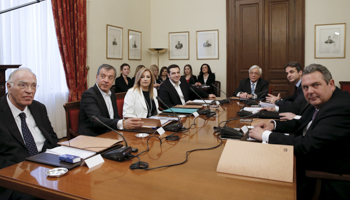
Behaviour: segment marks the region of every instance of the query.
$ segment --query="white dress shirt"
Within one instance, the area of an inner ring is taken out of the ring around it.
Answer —
[[[184,98],[184,95],[183,94],[180,86],[181,82],[180,80],[178,83],[178,84],[173,83],[171,80],[172,79],[169,79],[171,83],[174,87],[178,94],[182,103],[183,106],[184,104],[185,106],[186,102]]]
[[[254,88],[254,92],[256,89],[256,85],[257,87],[258,80],[253,84],[255,84]],[[240,94],[244,92],[242,91],[240,92],[238,92],[236,96],[239,97]],[[251,80],[250,82],[250,88],[252,88],[252,86],[253,82]],[[251,90],[251,92],[252,92],[252,91]]]
[[[41,152],[45,141],[46,139],[42,134],[40,130],[37,126],[35,121],[29,109],[27,105],[23,111],[22,111],[13,105],[9,98],[7,94],[7,101],[14,118],[17,125],[19,131],[21,135],[24,142],[25,143],[23,136],[21,125],[21,119],[19,116],[20,113],[24,112],[26,115],[26,122],[29,129],[32,135],[36,145],[38,152]]]

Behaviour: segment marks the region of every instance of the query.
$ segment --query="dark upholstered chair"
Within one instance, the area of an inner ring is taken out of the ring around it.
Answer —
[[[78,134],[77,132],[78,130],[79,119],[80,101],[76,101],[74,102],[69,102],[63,105],[64,109],[65,109],[66,117],[67,136],[67,140],[69,140],[79,135]]]
[[[340,89],[343,91],[348,91],[350,94],[350,81],[341,81],[339,82],[340,86]]]
[[[216,97],[220,97],[221,93],[220,88],[221,90],[221,82],[219,81],[215,81],[214,84],[217,88],[215,88],[213,87],[214,94]]]
[[[121,92],[123,93],[116,93],[116,102],[118,110],[118,114],[120,118],[123,118],[123,110],[124,98],[126,94],[126,92]]]

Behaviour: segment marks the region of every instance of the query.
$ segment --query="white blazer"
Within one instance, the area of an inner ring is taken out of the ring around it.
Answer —
[[[123,114],[123,118],[128,117],[148,118],[147,117],[147,113],[148,111],[144,96],[142,91],[136,90],[133,89],[135,88],[130,88],[127,92],[125,98],[124,97]],[[153,99],[155,103],[156,107],[156,114],[160,113],[159,112],[158,107],[158,101],[156,97],[157,95],[157,91],[154,87],[153,90]]]

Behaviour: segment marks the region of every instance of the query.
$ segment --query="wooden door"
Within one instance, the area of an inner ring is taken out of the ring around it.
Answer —
[[[282,96],[292,95],[294,86],[289,84],[286,78],[284,67],[289,61],[296,61],[304,65],[304,0],[227,0],[227,91],[230,95],[238,86],[240,80],[248,77],[248,69],[253,65],[259,65],[263,70],[262,78],[268,81],[276,86],[273,92],[274,94],[281,93]]]

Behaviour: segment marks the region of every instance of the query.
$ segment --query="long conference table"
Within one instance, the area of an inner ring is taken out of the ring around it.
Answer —
[[[118,162],[106,159],[102,165],[90,169],[86,166],[81,166],[71,170],[64,176],[57,178],[46,177],[46,172],[54,167],[26,161],[4,168],[0,170],[0,186],[23,192],[45,199],[101,199],[105,200],[112,199],[242,199],[246,200],[253,199],[296,199],[296,188],[295,167],[294,163],[294,182],[290,183],[235,175],[224,174],[216,172],[217,165],[224,147],[225,141],[220,147],[210,150],[197,151],[190,154],[187,163],[177,166],[146,171],[128,169],[131,164],[137,162],[137,158],[128,161]],[[213,127],[231,117],[235,117],[237,112],[243,105],[236,102],[218,108],[216,117],[205,120],[201,118],[195,119],[195,124],[187,133],[178,133],[181,139],[177,141],[165,141],[161,146],[158,139],[154,137],[150,138],[149,143],[150,151],[139,156],[141,160],[149,163],[149,168],[177,163],[184,161],[186,157],[186,151],[199,148],[205,148],[217,146],[220,142],[214,134]],[[148,138],[138,138],[134,136],[138,133],[121,131],[126,139],[129,145],[142,151],[147,149],[146,142]],[[187,128],[194,122],[194,116],[182,119],[183,125]],[[118,138],[117,133],[109,132],[98,136],[105,138]],[[237,127],[241,123],[237,119],[227,124],[231,127]],[[171,134],[174,132],[167,132],[162,136]]]

